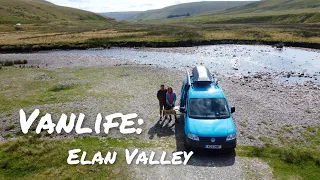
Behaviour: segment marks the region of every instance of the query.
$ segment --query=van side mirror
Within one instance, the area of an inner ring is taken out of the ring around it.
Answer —
[[[182,113],[186,113],[186,108],[184,107],[180,107],[180,112]]]
[[[236,111],[235,107],[231,107],[231,112],[232,114],[236,112]]]

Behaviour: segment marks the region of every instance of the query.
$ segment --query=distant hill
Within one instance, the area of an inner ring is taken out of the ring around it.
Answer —
[[[0,0],[0,24],[10,24],[21,23],[25,24],[38,23],[36,24],[42,23],[46,23],[64,21],[68,21],[72,22],[77,21],[91,20],[102,21],[112,21],[112,19],[90,12],[66,7],[58,6],[46,1],[42,0]]]
[[[204,13],[188,18],[188,22],[197,23],[229,23],[233,24],[246,23],[257,23],[286,24],[309,23],[320,23],[320,0],[261,0],[263,1],[254,2],[241,6],[230,8],[223,11],[212,11]],[[181,20],[182,22],[187,20]]]
[[[302,10],[305,12],[319,12],[320,10],[320,0],[262,0],[258,2],[255,2],[242,6],[231,8],[226,10],[221,14],[236,14],[255,13],[276,12],[284,13],[289,11],[294,12],[298,12]]]
[[[180,16],[185,15],[189,13],[191,16],[193,15],[202,13],[210,11],[219,11],[247,4],[253,1],[205,1],[203,2],[199,2],[180,4],[163,8],[161,9],[145,11],[137,14],[127,19],[129,21],[135,21],[156,20],[161,20],[166,19],[171,16]]]
[[[141,11],[130,11],[126,12],[111,12],[99,13],[108,17],[109,17],[113,18],[117,20],[125,20],[139,13],[141,13]]]

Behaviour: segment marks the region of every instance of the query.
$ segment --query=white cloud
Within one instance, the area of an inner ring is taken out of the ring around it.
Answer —
[[[134,1],[130,0],[46,0],[48,1],[58,5],[71,7],[90,11],[95,12],[107,12],[128,11],[143,11],[153,9],[163,8],[164,7],[181,3],[196,2],[200,0],[138,0]],[[211,0],[203,0],[206,1],[213,1]]]

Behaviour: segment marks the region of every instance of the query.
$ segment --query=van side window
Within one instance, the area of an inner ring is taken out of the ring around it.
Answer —
[[[186,97],[185,97],[187,93],[186,90],[188,89],[186,88],[187,84],[183,82],[183,84],[181,90],[180,105],[180,107],[185,107],[186,101]]]

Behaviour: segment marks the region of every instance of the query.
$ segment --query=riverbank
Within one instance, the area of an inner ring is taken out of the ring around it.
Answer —
[[[68,44],[40,45],[0,45],[0,53],[10,53],[29,52],[33,52],[53,50],[82,50],[98,48],[100,49],[116,47],[130,47],[134,48],[143,47],[160,48],[183,47],[191,47],[205,45],[219,45],[228,44],[249,45],[265,45],[285,47],[294,47],[316,49],[320,49],[320,44],[316,43],[296,42],[271,41],[251,40],[215,40],[193,41],[187,41],[167,42],[163,42],[159,41],[151,42],[143,41],[145,42],[132,42],[122,41],[116,42],[100,40],[97,39],[96,42],[92,40],[87,43]]]
[[[0,32],[0,53],[11,52],[27,52],[57,49],[63,50],[76,49],[100,48],[121,47],[187,47],[203,45],[230,44],[255,44],[274,45],[311,48],[316,49],[320,49],[320,40],[319,36],[320,26],[316,24],[193,24],[187,25],[175,24],[129,24],[122,23],[115,25],[97,29],[82,29],[78,31],[74,30],[56,31],[50,29],[41,31],[31,30],[23,30],[16,31]]]

